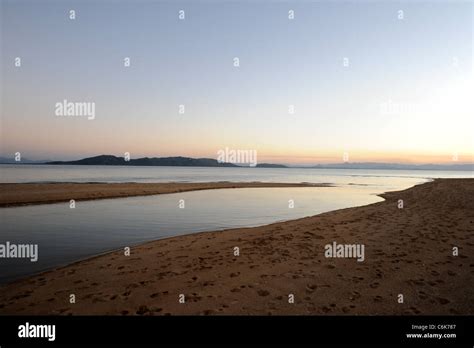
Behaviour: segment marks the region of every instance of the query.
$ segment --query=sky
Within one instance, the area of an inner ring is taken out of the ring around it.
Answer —
[[[132,158],[145,157],[180,156],[216,158],[218,151],[225,148],[257,151],[259,162],[298,164],[341,162],[345,153],[350,162],[448,163],[455,159],[460,163],[474,161],[474,120],[473,3],[466,1],[253,1],[86,1],[45,1],[1,0],[1,80],[0,156],[13,157],[16,152],[29,159],[71,160],[102,154],[122,156],[127,151]],[[95,118],[56,115],[56,104],[65,101],[95,103]],[[179,10],[185,10],[185,20],[179,18]],[[124,66],[125,57],[130,57],[130,66]],[[70,19],[70,9],[75,11],[76,19]],[[15,66],[17,56],[21,59],[21,66]],[[294,19],[288,19],[290,10],[294,11]]]

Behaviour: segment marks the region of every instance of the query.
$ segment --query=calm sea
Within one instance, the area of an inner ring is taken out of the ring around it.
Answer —
[[[401,170],[368,170],[334,169],[268,168],[223,168],[201,167],[154,167],[120,166],[36,165],[14,165],[0,164],[0,182],[5,183],[32,182],[171,182],[247,181],[286,182],[312,182],[316,183],[327,182],[338,184],[356,183],[369,184],[384,184],[392,182],[396,185],[400,182],[414,182],[418,179],[428,178],[473,177],[473,173],[466,171],[427,171],[415,170],[411,171]]]
[[[196,232],[219,230],[228,228],[254,226],[303,217],[338,209],[369,204],[383,200],[375,194],[387,191],[404,189],[437,177],[473,177],[471,172],[359,170],[298,169],[232,168],[77,166],[11,165],[0,165],[0,182],[170,182],[245,181],[333,183],[336,187],[308,188],[280,188],[230,189],[189,192],[174,194],[78,202],[75,209],[70,209],[68,204],[57,204],[4,208],[0,208],[0,243],[37,244],[39,250],[38,261],[34,262],[24,259],[0,259],[0,283],[76,261],[97,254],[147,241]],[[184,208],[180,208],[179,201],[184,199]],[[295,204],[290,209],[290,200]]]

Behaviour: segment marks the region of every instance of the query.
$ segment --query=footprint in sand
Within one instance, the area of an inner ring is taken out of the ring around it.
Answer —
[[[421,291],[419,291],[418,294],[420,299],[427,299],[428,297],[428,296],[425,292]]]
[[[379,287],[379,283],[378,282],[374,282],[370,284],[370,287],[374,289]]]
[[[145,314],[146,313],[150,312],[149,308],[148,307],[144,305],[140,305],[137,311],[136,310],[136,314],[141,315]]]
[[[354,277],[356,276],[352,277],[352,281],[355,283],[359,283],[359,282],[364,280],[364,278],[362,277]]]
[[[415,307],[411,307],[403,312],[406,314],[419,314],[422,312]]]
[[[352,295],[348,298],[352,301],[361,297],[360,293],[356,291],[354,291],[350,294]]]
[[[422,286],[425,284],[424,279],[420,279],[418,280],[413,280],[413,282],[415,285]]]
[[[444,305],[449,303],[451,302],[447,299],[443,298],[437,298],[437,300],[440,304]]]
[[[329,307],[325,306],[320,309],[325,313],[327,313],[331,311],[331,309]]]
[[[206,310],[205,310],[202,312],[200,313],[203,315],[211,315],[217,312],[214,311],[216,310],[208,309]]]

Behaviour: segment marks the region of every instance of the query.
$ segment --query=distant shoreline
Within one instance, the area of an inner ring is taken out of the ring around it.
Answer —
[[[272,188],[295,187],[329,187],[333,185],[325,183],[318,184],[306,183],[278,183],[256,182],[214,182],[192,183],[182,183],[172,182],[170,183],[0,183],[0,207],[9,207],[31,205],[61,203],[69,203],[72,198],[76,201],[87,201],[101,199],[119,198],[165,194],[202,190],[219,189],[248,188]]]
[[[250,164],[246,163],[223,162],[212,158],[195,158],[179,156],[169,157],[148,157],[129,159],[112,155],[101,155],[72,161],[52,161],[48,160],[34,161],[27,159],[23,159],[24,162],[17,162],[10,158],[0,157],[0,164],[8,164],[12,165],[21,164],[46,165],[69,165],[92,166],[152,167],[192,167],[215,168],[255,168],[288,169],[294,168],[303,169],[351,169],[374,170],[423,170],[456,171],[474,171],[474,163],[461,161],[456,163],[446,164],[429,163],[427,164],[416,164],[377,162],[351,162],[347,161],[342,163],[322,164],[296,165],[268,163],[263,162]]]

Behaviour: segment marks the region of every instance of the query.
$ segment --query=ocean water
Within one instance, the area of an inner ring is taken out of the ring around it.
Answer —
[[[202,167],[151,167],[129,166],[92,166],[70,165],[18,165],[0,164],[0,183],[38,182],[171,182],[194,182],[231,181],[300,182],[326,183],[345,184],[349,183],[362,184],[380,184],[384,185],[391,182],[395,185],[407,183],[406,179],[416,179],[446,177],[473,177],[473,173],[466,171],[382,170],[323,169],[281,168],[224,168]]]
[[[219,230],[230,228],[254,226],[309,216],[333,210],[375,203],[382,200],[377,194],[388,191],[404,189],[437,177],[470,177],[472,172],[417,172],[375,170],[371,171],[355,170],[232,168],[156,167],[106,167],[86,166],[0,165],[1,182],[89,182],[93,181],[110,182],[167,182],[246,181],[333,183],[335,187],[303,188],[263,188],[210,190],[151,196],[76,202],[76,209],[70,209],[67,203],[18,207],[0,208],[0,243],[38,244],[38,261],[32,262],[27,259],[0,259],[0,284],[25,276],[56,267],[108,251],[138,244],[142,242],[197,232]],[[184,208],[179,207],[180,200],[184,200]],[[290,208],[289,200],[294,201],[294,207]]]

